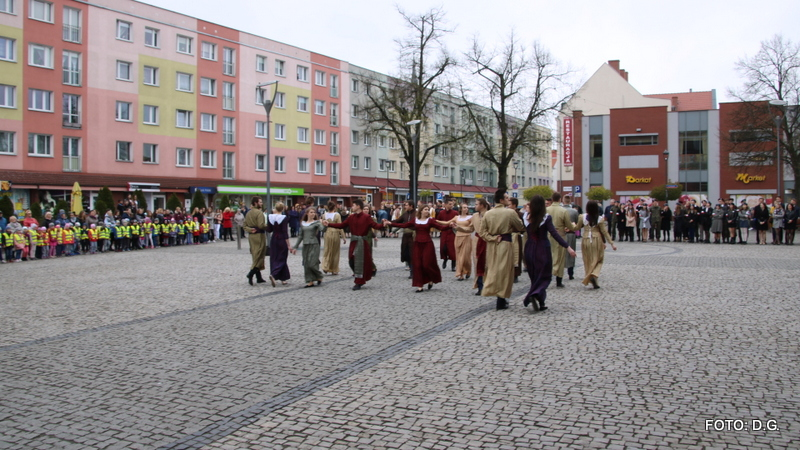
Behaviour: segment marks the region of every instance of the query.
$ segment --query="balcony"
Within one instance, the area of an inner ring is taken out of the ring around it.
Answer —
[[[63,32],[62,37],[64,41],[79,43],[81,42],[81,27],[77,26],[69,25],[63,25]]]
[[[708,155],[704,154],[680,154],[679,166],[680,170],[708,170]]]
[[[601,157],[596,157],[594,158],[590,158],[590,172],[602,172],[603,170],[603,158]]]
[[[334,127],[338,127],[339,125],[339,123],[338,116],[335,116],[331,115],[330,118],[330,126]]]

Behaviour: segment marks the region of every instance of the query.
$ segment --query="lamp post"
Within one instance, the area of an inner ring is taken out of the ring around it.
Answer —
[[[411,183],[410,187],[412,190],[412,198],[415,209],[417,206],[417,199],[418,193],[417,184],[417,154],[419,143],[418,143],[420,131],[420,125],[422,121],[418,119],[407,122],[405,125],[410,126],[416,126],[412,144],[413,162],[411,177]]]
[[[665,171],[665,205],[669,206],[668,205],[668,193],[669,177],[668,172],[669,174],[668,166],[669,154],[669,150],[665,149],[663,152]]]
[[[518,179],[517,170],[519,166],[519,161],[517,160],[513,160],[512,164],[515,172],[514,178],[515,180],[512,187],[515,191],[517,189],[518,185]]]
[[[270,118],[271,110],[274,104],[275,99],[277,95],[278,81],[276,80],[271,82],[258,84],[256,87],[258,94],[262,101],[266,114],[267,119],[266,128],[267,141],[265,166],[266,172],[266,190],[267,202],[265,208],[265,213],[271,213],[272,209],[271,194],[271,183],[270,174],[271,170],[270,157],[270,143],[272,133],[270,127]],[[274,91],[271,99],[266,97],[264,88],[271,85],[274,85]]]
[[[464,183],[466,170],[462,168],[461,170],[460,168],[460,178],[462,201],[463,202],[464,195],[463,192]]]
[[[777,129],[776,140],[776,155],[777,177],[777,196],[783,197],[782,180],[782,168],[783,170],[781,159],[781,132],[782,116],[778,115],[773,118]],[[788,101],[778,99],[776,100],[770,100],[768,104],[780,107],[781,111],[783,111],[784,107],[788,105]]]

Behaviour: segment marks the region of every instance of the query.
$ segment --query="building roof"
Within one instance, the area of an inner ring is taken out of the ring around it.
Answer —
[[[671,111],[695,111],[716,109],[716,93],[714,89],[710,91],[706,91],[656,94],[650,94],[644,95],[644,97],[670,100],[672,103]]]

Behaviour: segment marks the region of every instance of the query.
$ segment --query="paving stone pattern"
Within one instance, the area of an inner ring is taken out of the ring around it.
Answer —
[[[584,270],[563,289],[549,289],[549,311],[534,314],[520,305],[528,283],[517,283],[510,310],[495,312],[492,299],[472,296],[471,281],[457,282],[448,267],[442,284],[416,295],[399,261],[399,239],[381,239],[374,255],[380,274],[358,293],[349,290],[352,278],[343,258],[341,276],[327,276],[321,288],[303,289],[300,256],[289,256],[293,278],[289,287],[249,286],[244,279],[249,259],[246,244],[223,243],[0,265],[3,283],[0,305],[0,448],[209,448],[232,449],[322,448],[796,448],[800,441],[798,348],[800,247],[620,243],[618,253],[608,253],[599,291],[585,289],[579,282]],[[717,432],[713,420],[740,420]],[[732,427],[751,426],[760,419],[765,430],[736,430]]]

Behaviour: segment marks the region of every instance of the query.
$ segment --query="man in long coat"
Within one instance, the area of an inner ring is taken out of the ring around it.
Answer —
[[[570,222],[578,224],[579,213],[576,207],[572,203],[571,197],[568,195],[564,197],[565,202],[564,206],[568,213]],[[569,280],[574,279],[574,269],[576,258],[567,253],[565,256],[565,266],[567,270]],[[571,248],[576,248],[576,231],[570,231],[565,233],[565,239]]]
[[[484,284],[481,295],[487,297],[496,296],[497,300],[496,310],[508,308],[508,300],[512,291],[514,276],[514,267],[512,243],[512,232],[522,233],[525,229],[523,223],[516,212],[512,209],[507,208],[510,202],[506,190],[500,189],[495,194],[495,198],[500,207],[496,207],[485,213],[482,219],[479,234],[486,243],[486,266]]]
[[[252,207],[245,217],[244,226],[249,233],[248,239],[252,261],[251,262],[251,269],[247,276],[249,284],[253,286],[253,277],[255,276],[258,283],[266,282],[260,272],[265,269],[266,243],[266,220],[262,208],[263,202],[260,197],[254,197],[251,202]]]
[[[364,204],[360,198],[353,201],[352,212],[342,223],[332,223],[324,220],[323,225],[332,228],[337,228],[342,229],[349,226],[351,236],[351,240],[348,255],[350,265],[354,272],[355,276],[355,283],[351,290],[360,290],[363,285],[373,277],[373,265],[371,247],[367,241],[370,229],[382,230],[385,226],[374,221],[371,216],[363,212]]]
[[[445,269],[447,261],[451,260],[451,271],[455,271],[456,258],[455,239],[455,233],[452,228],[448,228],[441,231],[440,238],[440,256],[443,261],[442,268]],[[454,203],[453,199],[448,199],[444,204],[444,209],[443,209],[437,213],[435,219],[443,222],[447,222],[458,216],[458,212],[453,209]]]
[[[566,231],[577,231],[577,224],[570,221],[568,211],[560,205],[561,197],[561,193],[555,192],[552,197],[552,202],[551,206],[547,207],[547,212],[552,218],[553,224],[556,230],[562,238],[566,238]],[[566,260],[566,252],[565,248],[558,244],[552,236],[549,236],[553,258],[553,275],[556,276],[556,287],[564,287],[563,282],[563,277]]]

